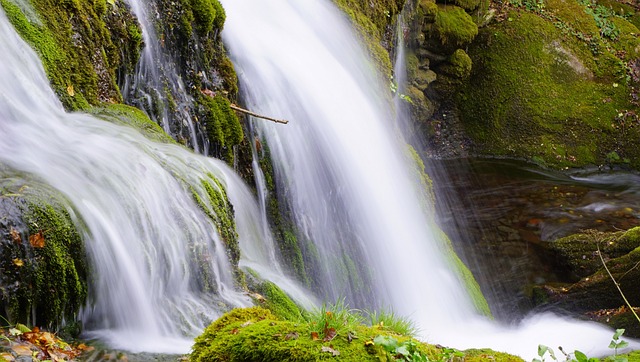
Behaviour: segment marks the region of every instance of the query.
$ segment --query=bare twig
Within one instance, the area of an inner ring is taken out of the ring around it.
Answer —
[[[623,292],[622,291],[619,284],[613,276],[606,264],[601,252],[600,251],[599,242],[596,243],[597,247],[598,255],[601,261],[604,268],[618,290],[624,301],[635,317],[638,321],[639,323],[640,321],[640,317],[638,316]]]
[[[230,104],[230,108],[242,113],[244,113],[250,115],[254,117],[260,118],[271,121],[277,123],[286,124],[289,122],[286,120],[281,120],[266,116],[258,114],[240,107],[234,104]]]

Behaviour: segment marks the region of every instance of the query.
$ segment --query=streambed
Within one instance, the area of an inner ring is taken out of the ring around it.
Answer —
[[[431,174],[434,180],[439,222],[451,237],[458,251],[478,280],[497,319],[508,321],[520,318],[534,307],[528,294],[531,286],[559,282],[575,282],[571,276],[558,269],[554,264],[555,258],[546,246],[556,239],[588,229],[603,231],[625,230],[640,225],[640,174],[621,171],[584,171],[569,173],[546,170],[518,161],[481,159],[483,160],[431,160]]]

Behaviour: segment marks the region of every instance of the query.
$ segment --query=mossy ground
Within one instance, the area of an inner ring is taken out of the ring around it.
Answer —
[[[36,324],[57,330],[64,323],[71,325],[75,321],[79,308],[84,304],[87,293],[87,280],[88,270],[82,238],[77,228],[77,223],[81,223],[65,199],[53,190],[37,182],[26,182],[10,175],[0,179],[0,256],[1,281],[0,286],[2,314],[8,321],[31,325]]]
[[[640,44],[637,28],[625,19],[613,17],[622,34],[614,41],[600,35],[602,30],[584,6],[573,0],[565,1],[548,0],[544,2],[544,10],[519,8],[505,13],[503,21],[496,22],[482,29],[468,51],[474,64],[471,76],[462,86],[456,100],[461,112],[466,131],[471,136],[479,153],[488,155],[535,159],[553,167],[571,167],[618,162],[636,168],[640,167],[640,150],[630,142],[640,136],[638,128],[618,117],[623,110],[637,110],[630,100],[631,85],[627,76],[624,60],[638,51]],[[615,159],[606,156],[614,151],[619,157]]]
[[[377,326],[354,325],[351,330],[343,334],[338,334],[332,339],[327,338],[322,334],[314,335],[312,326],[304,321],[282,320],[267,310],[257,307],[245,309],[236,309],[226,314],[206,328],[203,334],[197,338],[189,361],[306,361],[330,360],[343,361],[392,361],[397,359],[385,350],[382,345],[374,343],[375,338],[381,336],[391,338],[401,344],[410,342],[418,353],[432,360],[439,360],[445,353],[444,348],[422,343],[409,337],[392,333]],[[482,360],[507,361],[522,361],[522,359],[509,355],[488,350],[472,350],[459,360],[478,361]]]

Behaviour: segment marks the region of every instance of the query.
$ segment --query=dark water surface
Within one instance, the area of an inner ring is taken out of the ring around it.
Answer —
[[[640,225],[640,175],[621,171],[568,173],[545,170],[523,162],[502,160],[434,160],[430,166],[436,194],[439,222],[452,239],[458,251],[478,280],[497,320],[515,320],[533,308],[527,293],[533,285],[557,282],[570,282],[569,277],[554,270],[554,258],[545,246],[556,239],[587,229],[606,231],[625,230]]]

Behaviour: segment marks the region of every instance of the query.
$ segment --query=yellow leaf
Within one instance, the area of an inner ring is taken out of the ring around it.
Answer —
[[[23,266],[24,264],[24,263],[21,259],[15,258],[17,259],[13,259],[14,266],[15,265],[19,267]]]
[[[67,94],[68,92],[69,96],[73,96],[72,97],[76,94],[75,93],[73,85],[68,85],[67,89]]]
[[[19,244],[22,240],[21,239],[20,233],[15,229],[12,227],[10,230],[10,234],[11,238],[14,242]]]

